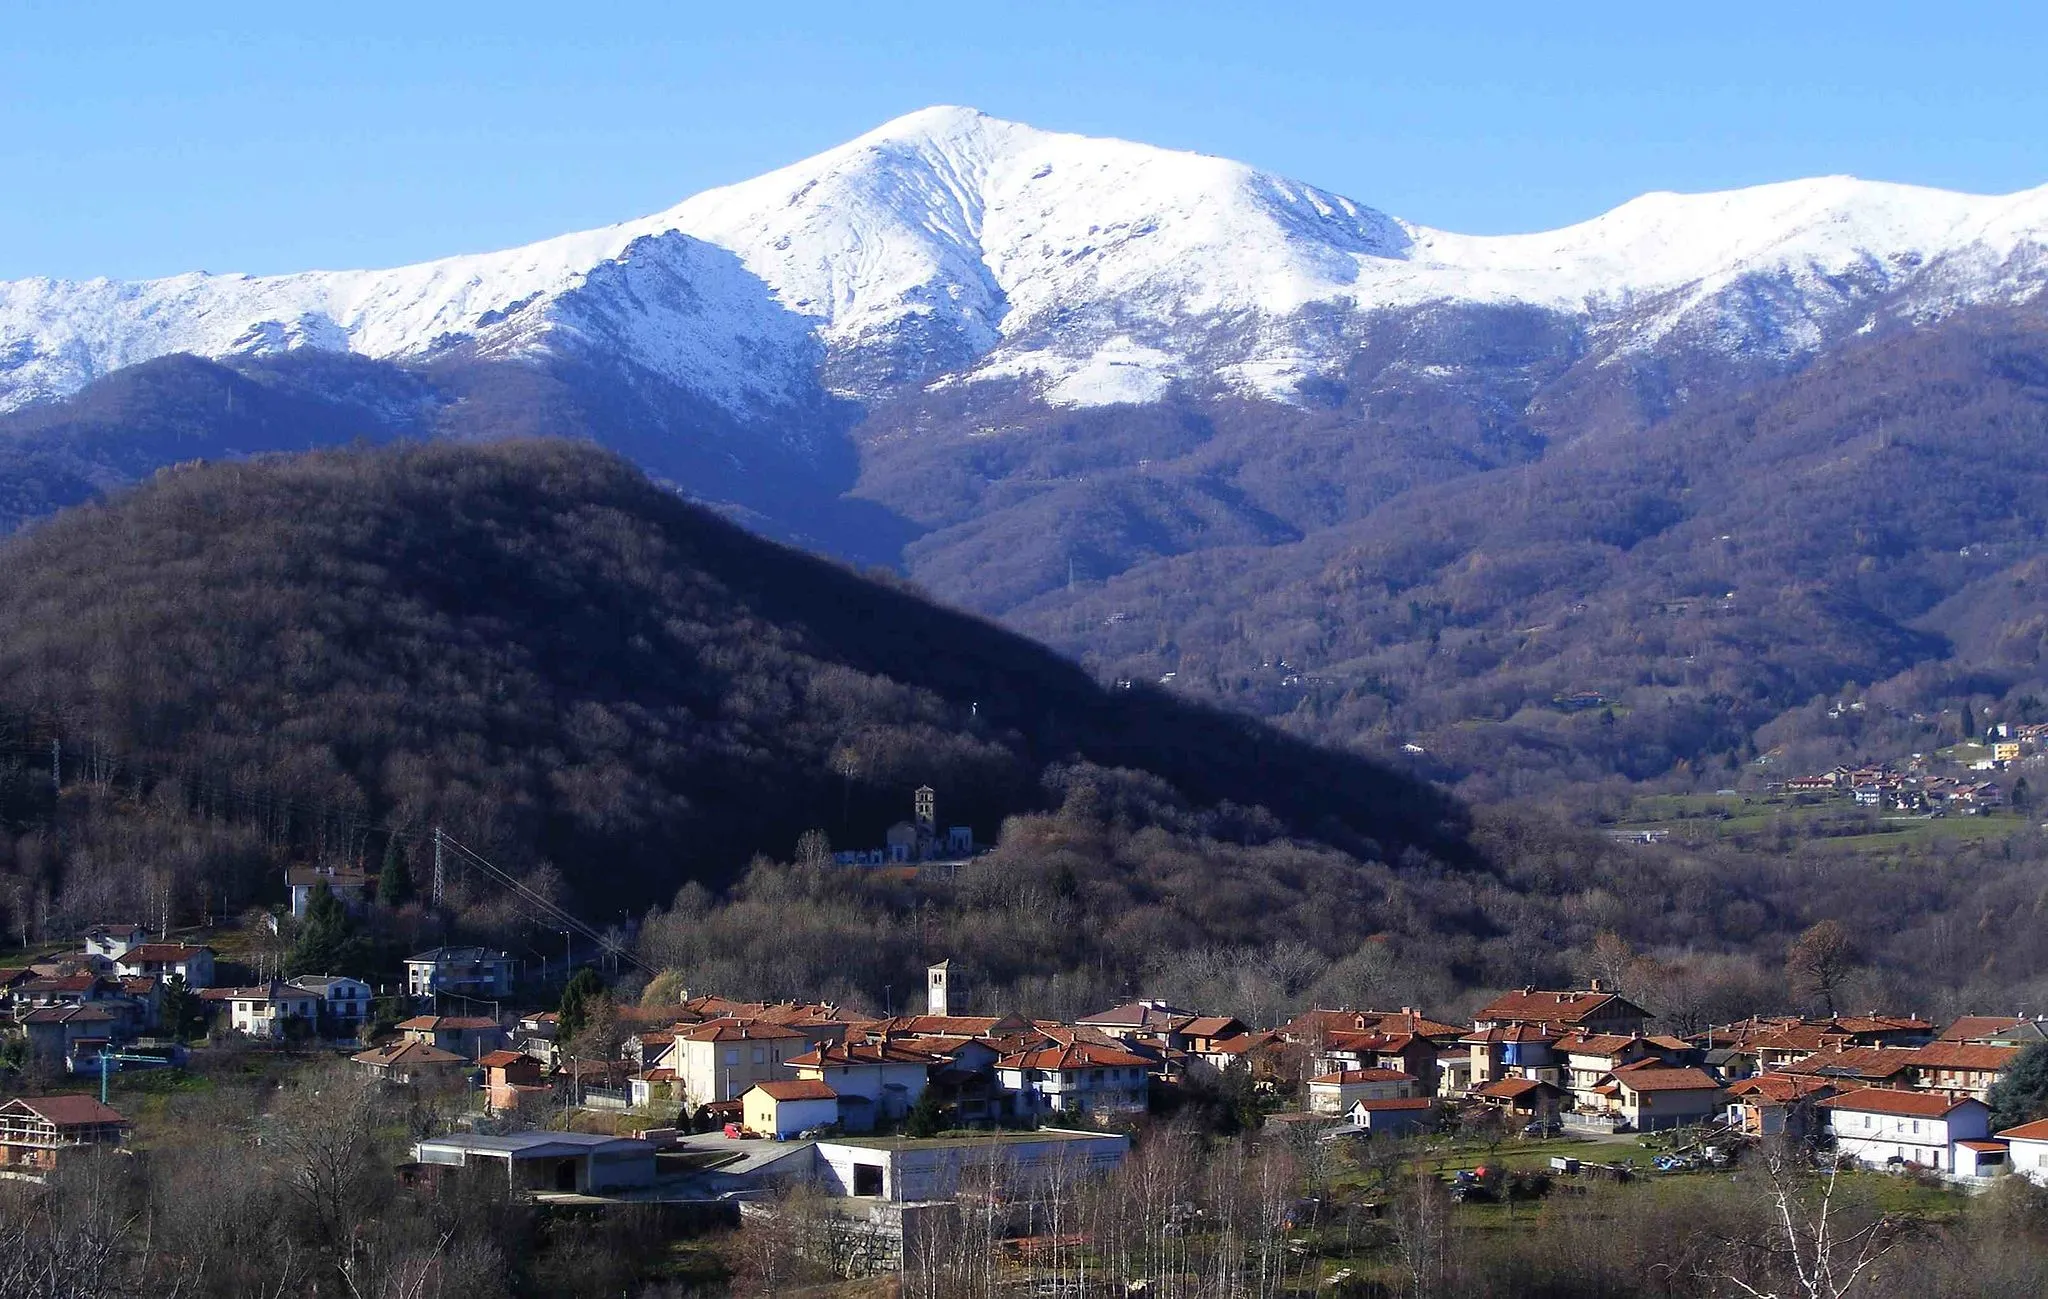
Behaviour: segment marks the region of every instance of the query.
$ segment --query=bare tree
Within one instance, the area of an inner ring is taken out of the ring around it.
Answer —
[[[268,1115],[260,1140],[275,1155],[277,1180],[285,1195],[302,1213],[315,1243],[337,1260],[345,1260],[351,1232],[381,1197],[389,1180],[377,1157],[374,1130],[381,1117],[377,1083],[342,1065],[307,1077]]]
[[[1451,1200],[1438,1178],[1426,1169],[1418,1169],[1405,1194],[1395,1203],[1394,1230],[1402,1267],[1404,1293],[1411,1299],[1428,1299],[1446,1293],[1449,1287],[1451,1248]]]
[[[1827,918],[1807,929],[1788,949],[1786,969],[1791,990],[1796,997],[1823,1003],[1830,1018],[1836,1013],[1838,996],[1857,970],[1857,958],[1854,945],[1847,932],[1838,922]]]
[[[1745,1238],[1728,1241],[1717,1277],[1752,1299],[1845,1299],[1869,1289],[1879,1263],[1898,1246],[1910,1228],[1909,1220],[1864,1206],[1844,1204],[1837,1166],[1815,1176],[1798,1147],[1777,1141],[1760,1150],[1751,1164],[1763,1210],[1758,1228]]]

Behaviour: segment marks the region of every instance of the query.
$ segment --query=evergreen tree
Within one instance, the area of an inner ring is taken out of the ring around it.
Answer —
[[[411,901],[414,895],[414,887],[409,866],[409,855],[399,837],[395,833],[389,838],[379,879],[377,898],[379,903],[386,908],[396,909]]]
[[[1990,1121],[1993,1132],[2048,1116],[2048,1043],[2036,1043],[2027,1047],[2016,1056],[1987,1096],[1991,1111]]]
[[[286,961],[287,974],[341,972],[355,965],[360,954],[360,941],[356,936],[354,922],[341,901],[323,881],[314,886],[294,943]]]
[[[607,994],[601,979],[594,970],[585,967],[576,971],[565,987],[558,1008],[557,1043],[566,1046],[576,1039],[589,1021],[593,1002],[605,998]]]
[[[943,1107],[935,1091],[928,1087],[921,1093],[918,1101],[907,1114],[905,1122],[905,1132],[908,1137],[923,1139],[936,1136],[943,1129],[944,1113]]]
[[[187,987],[184,976],[174,973],[166,980],[162,995],[161,1018],[175,1040],[183,1042],[196,1037],[205,1024],[204,1006],[199,997]]]
[[[1974,740],[1978,734],[1977,720],[1972,705],[1966,700],[1961,707],[1961,730],[1962,738],[1966,740]]]

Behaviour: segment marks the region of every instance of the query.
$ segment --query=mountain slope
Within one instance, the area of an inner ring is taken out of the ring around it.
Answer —
[[[1780,715],[1849,688],[1873,688],[1888,709],[1936,714],[1959,697],[2048,696],[2038,648],[2042,593],[2035,579],[2048,527],[2048,331],[2034,315],[1975,311],[1935,326],[1874,337],[1749,391],[1705,397],[1649,429],[1588,434],[1536,461],[1420,486],[1362,517],[1277,546],[1224,546],[1135,565],[1116,578],[1049,593],[1013,612],[1012,622],[1108,671],[1155,679],[1279,719],[1306,735],[1386,746],[1419,742],[1442,775],[1475,777],[1474,797],[1617,773],[1637,778],[1753,756],[1753,737]],[[1583,691],[1613,705],[1572,712],[1552,702]]]
[[[522,869],[549,860],[588,904],[648,903],[690,879],[720,883],[759,850],[786,854],[802,830],[822,826],[843,845],[877,844],[919,783],[939,788],[945,817],[991,838],[1004,815],[1042,804],[1041,769],[1074,757],[1151,774],[1198,804],[1261,803],[1298,829],[1371,854],[1464,856],[1461,811],[1428,789],[1363,761],[1324,753],[1260,726],[1144,691],[1104,691],[1070,663],[1016,636],[749,534],[662,491],[613,455],[567,441],[340,451],[171,472],[110,504],[69,511],[0,550],[0,726],[110,757],[109,788],[133,789],[137,804],[218,810],[228,790],[301,809],[279,832],[305,854],[345,860],[362,852],[368,825],[437,826]],[[259,880],[213,880],[217,895],[260,890]],[[42,784],[0,782],[0,795],[30,796]]]

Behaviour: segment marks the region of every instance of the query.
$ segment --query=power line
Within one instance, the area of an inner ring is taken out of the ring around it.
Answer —
[[[493,864],[443,831],[437,831],[437,843],[443,844],[464,856],[489,879],[527,901],[551,920],[586,938],[602,950],[650,975],[659,972],[633,955],[622,946],[560,906]]]
[[[432,887],[434,904],[442,903],[445,884],[444,847],[457,850],[486,881],[498,885],[538,910],[547,921],[581,935],[602,951],[651,975],[658,972],[613,940],[463,844],[437,826],[430,832],[357,820],[351,814],[270,793],[237,790],[226,779],[189,776],[202,797],[245,807],[266,815],[277,812],[300,813],[317,820],[338,822],[345,831],[367,834],[385,834],[387,838],[416,844],[431,838],[435,850]],[[141,777],[161,776],[147,764],[102,751],[97,760],[123,763],[131,773]],[[53,734],[49,750],[53,785],[61,790],[61,737]],[[40,742],[0,740],[0,752],[43,753]]]

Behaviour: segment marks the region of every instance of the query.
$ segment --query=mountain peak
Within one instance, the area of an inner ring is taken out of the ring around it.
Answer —
[[[387,270],[260,277],[191,275],[145,284],[32,280],[0,285],[0,410],[60,396],[113,369],[176,351],[219,357],[315,347],[415,360],[458,348],[501,358],[593,351],[671,380],[743,417],[812,405],[827,387],[862,398],[915,385],[978,379],[1017,380],[1060,405],[1153,400],[1176,386],[1289,399],[1305,381],[1339,372],[1380,313],[1439,304],[1517,304],[1560,312],[1652,344],[1702,307],[1717,312],[1717,337],[1809,349],[1853,303],[1891,296],[1936,262],[1963,268],[1964,279],[1925,277],[1934,309],[2037,291],[2048,191],[1993,199],[1836,176],[1711,194],[1650,194],[1565,230],[1510,236],[1468,237],[1405,224],[1350,199],[1218,157],[1040,129],[958,105],[934,105],[895,118],[845,144],[742,183],[701,193],[651,217],[519,248]],[[1761,299],[1735,290],[1763,280],[1782,287]]]
[[[849,142],[855,146],[886,140],[918,138],[948,138],[976,132],[991,124],[1012,127],[1021,125],[993,117],[973,107],[954,105],[933,105],[892,118]]]

